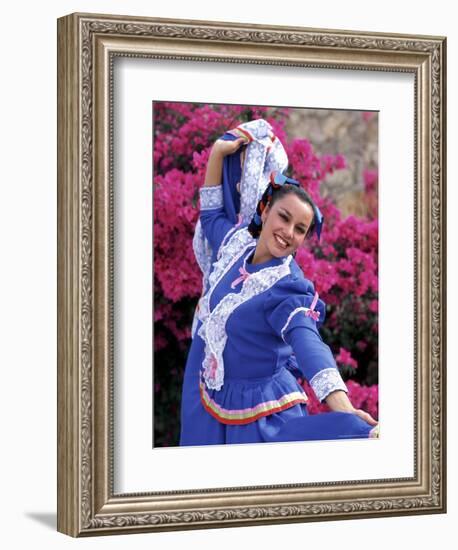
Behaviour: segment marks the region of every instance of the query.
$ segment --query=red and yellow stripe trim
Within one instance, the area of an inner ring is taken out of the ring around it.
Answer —
[[[254,136],[247,130],[238,127],[227,132],[233,135],[247,139],[250,144],[253,140],[254,142]]]
[[[260,403],[254,407],[243,409],[235,410],[226,409],[217,404],[207,393],[204,382],[200,382],[200,395],[202,404],[206,411],[216,419],[223,424],[236,425],[248,424],[257,420],[262,417],[288,409],[297,404],[306,403],[308,399],[304,392],[297,391],[286,394],[277,400],[273,400]]]

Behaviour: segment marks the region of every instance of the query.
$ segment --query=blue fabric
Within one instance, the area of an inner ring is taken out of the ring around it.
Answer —
[[[240,182],[242,173],[240,157],[243,147],[242,145],[235,153],[225,156],[223,160],[222,178],[221,182],[223,193],[223,205],[220,209],[209,211],[201,211],[200,218],[206,237],[210,244],[212,251],[212,264],[216,261],[219,248],[227,232],[234,227],[238,220],[238,214],[240,210],[240,195],[235,185]],[[224,133],[219,139],[230,141],[234,141],[238,138],[229,133]]]
[[[326,313],[325,303],[319,298],[315,310],[320,312],[319,321],[315,321],[301,310],[291,317],[286,329],[282,331],[291,313],[302,307],[310,308],[315,292],[313,284],[305,278],[296,274],[278,283],[268,293],[264,303],[264,308],[267,321],[278,337],[283,339],[294,350],[295,363],[293,368],[309,381],[322,370],[330,368],[337,368],[332,352],[328,345],[324,343],[318,329],[323,323]],[[299,267],[293,261],[293,270],[300,271]]]
[[[313,284],[306,278],[294,260],[290,263],[291,273],[276,283],[271,289],[256,296],[236,308],[228,318],[225,327],[227,339],[224,351],[224,384],[220,391],[205,388],[206,394],[215,406],[231,411],[250,409],[264,403],[282,399],[286,395],[304,392],[295,377],[299,374],[309,379],[322,369],[337,368],[330,349],[322,340],[318,330],[325,319],[325,303],[319,300],[315,309],[321,312],[318,322],[300,313],[293,316],[282,337],[282,329],[292,311],[298,307],[310,307],[315,291]],[[368,437],[372,426],[350,413],[328,413],[309,415],[305,403],[299,403],[243,424],[228,424],[217,419],[205,408],[201,399],[202,365],[205,355],[205,345],[198,333],[201,323],[200,319],[188,354],[182,390],[180,445],[206,445]],[[236,187],[241,178],[240,155],[242,147],[237,152],[224,158],[222,178],[224,205],[220,208],[202,211],[200,217],[203,232],[213,247],[213,263],[223,240],[236,223],[240,205],[240,197]],[[240,292],[243,282],[231,289],[231,283],[240,276],[239,269],[245,260],[246,270],[251,273],[280,264],[284,259],[276,258],[264,263],[254,265],[250,263],[254,250],[254,244],[225,274],[212,291],[210,306],[212,312],[227,294]],[[224,134],[220,139],[235,140],[233,134]]]
[[[238,214],[240,210],[240,195],[235,185],[240,182],[242,173],[241,168],[240,156],[244,146],[241,146],[235,153],[225,156],[223,161],[222,182],[223,190],[224,210],[227,218],[233,225],[237,222]],[[221,140],[234,141],[237,139],[233,134],[226,133],[220,137]]]
[[[192,342],[188,356],[186,365],[182,391],[181,414],[181,424],[180,445],[194,445],[221,444],[225,443],[225,426],[208,414],[201,403],[199,389],[199,372],[203,358],[204,352],[204,343],[202,339],[196,335]]]
[[[302,417],[298,416],[289,420],[270,438],[270,442],[298,441],[311,440],[323,440],[352,439],[367,438],[371,427],[364,421],[354,414],[345,412],[329,412],[314,415],[310,415],[305,419]]]
[[[291,273],[276,283],[271,289],[256,296],[237,307],[227,319],[226,326],[227,339],[223,354],[225,371],[223,388],[219,391],[205,388],[206,393],[216,406],[231,411],[250,409],[262,403],[280,400],[286,395],[304,392],[292,372],[295,363],[291,356],[294,351],[297,362],[296,368],[308,379],[321,370],[336,366],[329,348],[322,340],[314,320],[299,313],[291,319],[292,328],[286,332],[286,343],[281,336],[281,330],[292,311],[297,307],[309,307],[314,295],[314,285],[305,278],[296,262],[291,260]],[[222,422],[211,415],[205,408],[201,400],[199,385],[202,381],[201,368],[204,357],[204,343],[198,333],[201,324],[199,320],[197,332],[192,342],[186,365],[182,397],[180,445],[196,445],[347,438],[367,437],[372,427],[351,413],[327,413],[318,415],[308,415],[306,405],[301,403],[241,425]],[[211,312],[229,292],[238,293],[242,288],[242,281],[233,289],[230,284],[239,276],[239,269],[245,260],[246,270],[251,273],[280,264],[285,260],[279,257],[255,266],[250,263],[255,249],[254,245],[228,270],[213,290],[210,301]],[[317,307],[324,317],[325,304],[319,300]],[[203,222],[204,232],[213,225]],[[219,217],[220,211],[216,209],[214,215]]]
[[[229,221],[223,207],[217,209],[200,211],[200,220],[203,231],[212,249],[212,263],[216,262],[218,251],[224,238],[230,229],[234,228],[234,224]]]

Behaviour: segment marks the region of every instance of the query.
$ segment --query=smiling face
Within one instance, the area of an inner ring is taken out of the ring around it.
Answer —
[[[308,230],[313,221],[314,214],[311,205],[305,202],[293,193],[289,193],[274,202],[272,206],[267,206],[261,214],[261,218],[263,223],[261,234],[260,234],[254,259],[254,263],[262,262],[292,254],[303,244]]]

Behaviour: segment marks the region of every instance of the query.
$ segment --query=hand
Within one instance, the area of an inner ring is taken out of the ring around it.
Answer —
[[[356,415],[369,424],[370,425],[375,426],[379,423],[373,419],[371,415],[363,410],[355,408],[352,404],[347,395],[343,390],[337,390],[330,393],[326,398],[326,402],[329,407],[334,411],[345,412],[351,413]]]
[[[359,409],[354,409],[352,412],[369,424],[375,427],[378,423],[370,414],[363,410]]]
[[[233,141],[229,141],[218,139],[214,144],[211,150],[208,161],[207,166],[204,184],[204,186],[213,186],[221,184],[221,177],[224,157],[237,151],[243,144],[249,141],[245,138],[241,137]]]
[[[211,153],[220,155],[224,157],[231,154],[235,153],[241,146],[248,143],[248,139],[242,137],[232,141],[230,141],[219,139],[214,143]]]

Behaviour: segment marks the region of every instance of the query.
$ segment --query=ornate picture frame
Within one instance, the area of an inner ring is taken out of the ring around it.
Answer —
[[[406,515],[446,512],[446,229],[445,144],[446,38],[277,26],[77,13],[58,19],[58,531],[75,537],[113,534]],[[414,273],[414,418],[413,449],[414,473],[413,477],[253,486],[190,489],[120,494],[114,493],[114,346],[113,237],[116,221],[113,209],[113,62],[118,57],[298,67],[398,73],[410,73],[415,78],[414,111]]]

